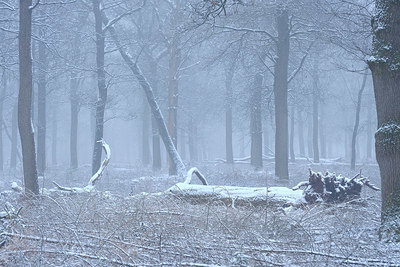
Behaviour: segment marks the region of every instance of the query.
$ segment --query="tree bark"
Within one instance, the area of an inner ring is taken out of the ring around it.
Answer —
[[[198,157],[197,140],[198,140],[197,133],[197,124],[193,121],[193,117],[191,116],[190,115],[189,124],[189,151],[190,161],[192,162],[196,162],[198,161]]]
[[[307,136],[307,143],[308,157],[311,158],[313,157],[313,137],[312,139],[313,133],[313,119],[312,115],[309,114],[308,119]]]
[[[304,124],[302,115],[302,111],[300,110],[298,110],[298,128],[299,146],[300,154],[303,158],[304,157],[306,156],[305,151],[304,134]]]
[[[19,15],[19,33],[18,37],[19,49],[19,65],[20,83],[18,101],[18,126],[20,134],[22,149],[25,192],[29,194],[39,194],[39,189],[37,171],[34,134],[32,126],[31,114],[32,110],[32,61],[31,52],[32,16],[32,9],[30,8],[32,4],[32,0],[20,0]]]
[[[157,123],[160,135],[163,141],[169,156],[172,160],[174,167],[177,171],[179,176],[185,176],[186,172],[185,166],[173,143],[168,131],[165,121],[159,107],[157,103],[151,86],[143,74],[138,66],[120,43],[114,27],[111,24],[108,29],[115,44],[122,57],[138,81],[145,93],[153,115]],[[102,16],[104,25],[108,25],[109,21],[103,11]]]
[[[149,135],[150,126],[150,122],[151,118],[149,117],[150,113],[147,102],[145,98],[145,96],[143,96],[142,107],[142,164],[147,167],[150,163],[151,154],[150,153],[150,145],[149,141],[150,133]]]
[[[55,166],[57,165],[57,137],[58,131],[57,105],[55,104],[53,104],[52,111],[52,165]]]
[[[102,27],[102,15],[100,9],[100,0],[92,0],[93,4],[93,10],[95,18],[96,44],[96,57],[97,73],[98,93],[99,91],[98,100],[96,103],[96,117],[95,134],[93,154],[92,167],[92,174],[95,174],[100,167],[101,163],[102,150],[102,146],[99,141],[103,139],[104,123],[104,117],[105,109],[107,98],[107,89],[105,79],[104,59],[105,53],[105,38],[104,33]]]
[[[266,118],[263,125],[263,146],[264,154],[269,155],[267,154],[272,154],[272,152],[270,148],[269,137],[268,119],[268,116],[265,116]]]
[[[326,138],[325,134],[324,115],[324,107],[322,104],[319,109],[319,136],[321,157],[324,158],[326,158],[327,157],[326,152]]]
[[[378,11],[374,18],[372,23],[373,31],[373,56],[368,63],[372,72],[376,105],[378,125],[378,130],[375,135],[376,158],[379,165],[381,177],[382,201],[382,215],[383,223],[386,219],[395,218],[400,215],[400,104],[400,68],[399,64],[400,52],[400,6],[398,1],[380,0],[376,0],[376,7]]]
[[[70,78],[70,108],[71,118],[70,125],[70,168],[75,170],[78,166],[78,155],[77,151],[78,133],[78,127],[79,105],[79,101],[77,91],[78,86],[77,73],[72,70]]]
[[[288,85],[287,78],[288,80],[288,71],[289,49],[290,44],[289,35],[289,24],[288,11],[283,8],[278,8],[277,21],[277,29],[278,33],[277,44],[277,57],[275,65],[274,78],[275,113],[276,132],[275,133],[275,175],[282,179],[289,179],[288,164],[288,105],[287,101]]]
[[[152,114],[151,118],[152,126],[152,139],[153,171],[157,171],[161,169],[161,154],[160,141],[160,137],[158,129],[157,122],[153,114]],[[156,97],[158,93],[158,74],[157,63],[154,59],[151,63],[152,74],[150,83],[154,91],[153,92]]]
[[[367,123],[366,139],[367,145],[366,143],[367,151],[367,159],[371,159],[372,157],[372,144],[371,146],[372,129],[371,125],[372,123],[372,115],[371,108],[368,108]]]
[[[362,85],[358,93],[357,104],[356,109],[355,120],[355,124],[353,130],[352,138],[351,157],[351,170],[355,170],[356,160],[356,142],[359,124],[360,118],[361,103],[362,97],[363,92],[365,88],[367,76],[367,73],[365,73],[363,79]]]
[[[318,111],[319,107],[319,90],[318,85],[319,87],[318,75],[317,70],[314,71],[313,84],[313,132],[312,136],[313,140],[313,151],[314,163],[319,163],[319,143],[318,145],[319,139],[319,125],[318,127],[319,120],[319,116]]]
[[[46,45],[40,40],[39,45],[38,62],[39,60],[38,69],[38,77],[37,110],[38,114],[37,119],[37,161],[38,175],[43,176],[45,171],[46,165],[46,84],[47,66],[47,62]]]
[[[294,137],[295,121],[294,117],[295,111],[295,107],[293,104],[291,111],[291,120],[290,125],[291,123],[290,136],[290,158],[291,162],[295,162],[294,144]]]
[[[16,169],[17,160],[18,146],[18,104],[16,103],[13,107],[12,116],[11,135],[11,147],[10,164],[10,168],[14,170]]]
[[[169,72],[168,98],[168,132],[171,137],[175,147],[177,150],[177,143],[178,131],[177,133],[178,125],[178,118],[177,120],[178,112],[178,99],[179,95],[178,88],[178,82],[177,73],[180,62],[180,51],[178,47],[178,42],[176,36],[174,36],[170,53]],[[170,162],[169,175],[176,175],[177,171],[174,167],[172,160],[170,158]]]
[[[3,70],[2,81],[2,86],[0,94],[0,122],[2,122],[4,121],[3,114],[3,107],[5,99],[5,97],[7,89],[7,79],[6,72],[7,71]],[[0,123],[0,169],[1,173],[3,170],[4,162],[3,155],[4,151],[3,142],[3,123]]]
[[[263,164],[262,157],[262,112],[261,108],[262,92],[262,85],[263,77],[259,72],[255,76],[254,84],[252,89],[251,102],[250,122],[251,140],[251,165],[258,169],[262,168]]]
[[[225,124],[225,130],[226,152],[226,162],[229,164],[233,164],[233,126],[232,122],[233,118],[232,113],[233,95],[233,91],[232,84],[236,63],[236,56],[231,65],[226,71],[226,76],[225,85],[226,91]]]

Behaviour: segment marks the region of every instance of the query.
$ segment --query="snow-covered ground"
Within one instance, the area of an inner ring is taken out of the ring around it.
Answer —
[[[5,192],[0,195],[0,206],[2,210],[8,209],[13,215],[22,207],[18,216],[2,220],[2,240],[7,240],[0,250],[0,264],[10,266],[42,265],[95,266],[154,266],[163,265],[196,266],[209,265],[280,266],[284,265],[305,266],[378,265],[400,266],[400,247],[396,244],[379,241],[378,231],[380,226],[380,193],[366,188],[360,198],[337,204],[319,204],[297,207],[284,207],[278,202],[244,203],[232,206],[219,199],[202,199],[196,200],[173,194],[152,194],[164,191],[182,181],[174,177],[168,177],[165,170],[157,174],[147,170],[111,165],[96,186],[103,192],[107,190],[112,193],[76,194],[56,194],[46,195],[34,200],[27,200],[17,193]],[[245,164],[231,165],[219,164],[202,164],[198,166],[210,184],[223,191],[229,189],[236,190],[237,198],[243,195],[249,187],[256,187],[255,192],[262,192],[267,185],[271,193],[276,193],[274,187],[291,187],[308,178],[308,168],[318,171],[330,171],[347,176],[354,175],[345,164],[324,164],[314,165],[299,163],[290,165],[291,177],[289,181],[278,181],[273,176],[273,164],[267,165],[264,171],[255,172]],[[55,169],[49,171],[42,184],[50,188],[53,180],[65,186],[85,186],[90,176],[90,168],[85,166],[74,172],[68,172]],[[373,183],[380,185],[377,165],[360,166],[364,175],[369,177]],[[15,177],[6,176],[0,186],[4,189],[9,189],[11,180],[19,182]]]

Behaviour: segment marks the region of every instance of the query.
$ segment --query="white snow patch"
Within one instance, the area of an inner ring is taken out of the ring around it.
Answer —
[[[298,204],[304,202],[303,194],[302,191],[294,191],[291,189],[284,187],[247,187],[227,186],[207,185],[209,186],[181,183],[177,183],[166,191],[175,194],[184,194],[185,196],[202,197],[214,197],[218,199],[226,199],[254,201],[264,201],[267,199],[286,202],[293,204]]]

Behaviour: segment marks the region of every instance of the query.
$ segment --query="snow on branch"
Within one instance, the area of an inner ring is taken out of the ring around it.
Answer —
[[[93,191],[95,184],[101,177],[111,158],[111,151],[110,146],[103,140],[105,139],[100,139],[102,140],[96,141],[102,144],[102,147],[105,153],[105,158],[102,162],[100,167],[96,173],[92,176],[88,183],[88,185],[82,188],[78,187],[64,187],[53,181],[53,183],[59,190],[63,191],[67,191],[76,193],[80,193],[89,192]]]
[[[208,185],[208,183],[203,174],[195,167],[193,167],[188,171],[187,176],[184,182],[182,183],[186,184],[190,184],[192,177],[193,174],[196,174],[198,178],[199,178],[203,185]]]
[[[111,151],[109,145],[103,140],[105,139],[102,139],[96,142],[103,144],[102,145],[102,147],[105,153],[105,159],[103,160],[99,169],[91,178],[89,181],[88,186],[92,186],[93,187],[98,179],[102,176],[104,170],[108,164],[110,160],[111,156]]]

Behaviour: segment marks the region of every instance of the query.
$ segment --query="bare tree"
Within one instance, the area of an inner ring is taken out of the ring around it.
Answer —
[[[20,83],[18,101],[18,126],[20,134],[22,148],[24,180],[26,193],[38,194],[39,190],[36,161],[35,142],[31,119],[32,87],[32,68],[31,45],[32,23],[32,0],[20,0],[19,19],[19,33],[18,37],[19,43],[19,57]]]
[[[107,89],[105,77],[104,59],[105,53],[105,37],[102,25],[102,16],[100,6],[100,0],[93,0],[93,11],[95,18],[96,44],[96,53],[97,75],[98,90],[99,94],[98,100],[96,104],[96,115],[95,138],[93,151],[92,168],[92,174],[96,173],[99,168],[101,163],[102,147],[98,141],[103,138],[104,124],[104,117],[105,109],[107,98]]]
[[[39,42],[38,49],[38,75],[37,108],[38,112],[37,125],[37,153],[38,175],[43,177],[46,166],[46,93],[47,95],[46,88],[47,65],[48,65],[46,44],[44,42],[43,37],[44,37],[43,29],[40,29],[40,36],[43,38]]]
[[[276,20],[278,33],[277,44],[277,54],[275,66],[274,77],[275,114],[276,131],[275,136],[275,175],[282,179],[289,179],[288,164],[288,156],[289,150],[288,143],[289,139],[288,132],[288,105],[287,101],[288,87],[288,70],[290,37],[289,34],[289,17],[288,10],[283,7],[278,7]]]
[[[362,95],[365,88],[367,76],[367,73],[365,73],[363,79],[361,87],[358,93],[357,103],[356,106],[355,123],[352,136],[351,153],[351,170],[355,170],[356,160],[356,142],[358,131],[360,119],[360,115],[361,105]]]

